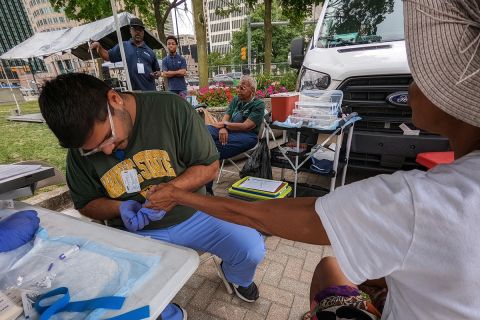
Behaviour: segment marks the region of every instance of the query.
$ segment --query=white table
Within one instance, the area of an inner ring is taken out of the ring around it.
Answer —
[[[91,222],[81,220],[46,209],[30,206],[16,201],[14,209],[6,209],[0,210],[0,218],[7,215],[20,210],[31,209],[38,211],[41,225],[46,228],[50,236],[65,235],[86,238],[107,245],[112,246],[139,254],[148,254],[160,256],[160,262],[149,274],[141,286],[136,287],[128,296],[121,310],[105,313],[105,318],[121,314],[139,307],[146,305],[150,306],[151,319],[156,319],[167,305],[174,297],[198,267],[199,261],[198,255],[194,250],[160,241],[151,239]]]

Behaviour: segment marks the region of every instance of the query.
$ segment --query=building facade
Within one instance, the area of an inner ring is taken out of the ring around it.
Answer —
[[[49,1],[50,0],[23,0],[25,8],[33,29],[35,33],[38,32],[51,31],[64,29],[77,26],[79,25],[79,22],[70,20],[67,18],[63,11],[59,12],[55,12]]]
[[[0,55],[6,52],[27,39],[33,35],[34,31],[31,25],[22,0],[0,0]],[[19,60],[13,60],[3,61],[3,67],[0,71],[0,81],[5,82],[7,77],[11,82],[19,84],[19,78],[15,67],[12,71],[12,66],[20,66],[29,72],[30,70],[30,65],[36,71],[41,71],[45,68],[42,62],[38,60],[31,59],[29,63]]]
[[[248,13],[248,6],[241,0],[235,0],[227,2],[223,0],[204,0],[204,8],[207,25],[207,37],[211,52],[219,52],[223,54],[229,52],[231,48],[231,41],[233,36],[233,32],[240,30],[246,20]],[[227,9],[226,5],[232,3],[237,9],[225,16],[216,14],[217,9]]]

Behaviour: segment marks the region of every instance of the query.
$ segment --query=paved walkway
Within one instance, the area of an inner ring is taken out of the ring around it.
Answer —
[[[224,286],[217,274],[214,263],[211,259],[205,260],[211,255],[207,253],[202,255],[201,260],[204,261],[187,283],[180,291],[174,300],[188,311],[189,319],[196,320],[235,319],[242,320],[256,320],[265,319],[278,320],[287,319],[298,320],[309,308],[309,288],[314,269],[322,257],[332,255],[331,248],[327,246],[316,246],[274,237],[266,237],[265,243],[267,249],[266,258],[258,268],[255,277],[255,281],[260,291],[260,298],[254,303],[247,303],[241,300],[234,295],[228,295]],[[234,181],[238,180],[238,174],[225,173],[220,184],[215,186],[215,194],[219,196],[226,196],[226,190]],[[313,176],[302,176],[300,180],[312,182]],[[278,178],[280,173],[274,168],[274,178]]]

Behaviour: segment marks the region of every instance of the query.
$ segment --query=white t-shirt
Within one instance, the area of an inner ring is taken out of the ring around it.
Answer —
[[[433,319],[480,319],[480,151],[475,151],[448,165],[440,165],[427,172],[418,171],[398,172],[392,175],[382,175],[342,187],[316,201],[316,210],[322,221],[342,270],[349,280],[358,285],[368,279],[386,278],[389,291],[382,319],[394,320]]]

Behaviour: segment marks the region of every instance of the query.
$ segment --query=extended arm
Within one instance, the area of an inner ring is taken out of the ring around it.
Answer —
[[[309,243],[323,245],[330,244],[327,235],[319,218],[315,211],[315,204],[316,198],[304,198],[273,200],[254,202],[246,202],[238,200],[216,197],[204,196],[184,191],[167,184],[163,184],[152,189],[147,196],[150,208],[163,209],[179,204],[195,208],[220,219],[251,227],[268,234],[272,234],[287,239]]]
[[[103,48],[99,42],[93,42],[91,46],[92,51],[93,50],[96,50],[99,55],[100,55],[102,59],[106,61],[110,61],[109,55],[108,51]]]
[[[195,191],[214,178],[218,169],[218,161],[216,161],[208,166],[200,165],[190,167],[179,176],[169,182],[171,184],[180,189],[188,191]],[[118,217],[120,216],[120,212],[119,208],[122,201],[105,198],[98,198],[89,202],[86,206],[78,211],[83,215],[96,220],[106,220]]]

